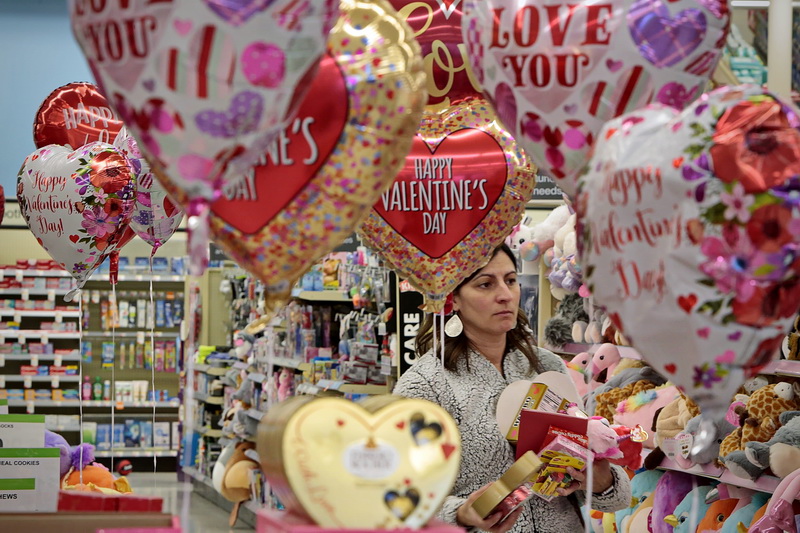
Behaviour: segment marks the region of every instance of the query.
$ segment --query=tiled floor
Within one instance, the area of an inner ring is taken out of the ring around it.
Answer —
[[[173,514],[180,517],[184,533],[198,533],[253,532],[252,528],[240,520],[233,529],[228,526],[229,514],[218,506],[193,492],[191,483],[178,483],[176,473],[134,473],[130,475],[129,480],[135,493],[143,495],[155,495],[164,499],[164,512]]]

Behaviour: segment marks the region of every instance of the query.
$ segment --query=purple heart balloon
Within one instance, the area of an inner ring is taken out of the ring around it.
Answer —
[[[204,0],[211,10],[228,23],[234,26],[239,26],[245,23],[255,14],[268,8],[275,0]]]
[[[214,137],[233,138],[254,131],[260,120],[263,108],[263,98],[257,93],[245,91],[236,95],[231,102],[228,111],[203,110],[194,118],[198,129]]]
[[[706,34],[707,24],[705,15],[698,9],[686,9],[678,13],[673,17],[662,0],[639,0],[631,6],[627,16],[630,33],[642,57],[659,68],[672,66],[689,56],[701,43]]]

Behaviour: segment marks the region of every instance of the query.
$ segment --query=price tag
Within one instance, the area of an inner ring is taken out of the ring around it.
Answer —
[[[4,375],[0,375],[0,389],[6,388],[5,387],[5,377]]]
[[[143,331],[138,331],[137,333],[136,340],[137,344],[144,344],[145,342],[145,332]]]
[[[22,289],[21,290],[21,299],[25,301],[29,300],[30,296],[30,292],[29,289],[25,288],[24,288]]]
[[[124,410],[125,406],[124,402],[120,401],[117,401],[116,404],[116,409],[119,410]]]
[[[380,336],[385,336],[387,333],[386,325],[383,321],[378,324],[378,333],[376,333]]]
[[[31,363],[30,361],[31,366],[38,366],[39,362],[39,358],[37,354],[31,354]]]
[[[17,341],[20,345],[25,345],[27,341],[26,342],[26,337],[23,335],[19,335]]]
[[[14,321],[18,323],[20,323],[22,319],[22,317],[21,313],[17,312],[15,312],[14,317]]]
[[[40,339],[42,344],[47,344],[49,343],[49,339],[47,335],[48,334],[42,334]]]
[[[55,355],[54,360],[54,366],[60,367],[61,365],[62,367],[63,357],[63,356],[59,354],[60,355]]]
[[[47,300],[51,302],[54,302],[55,300],[55,290],[53,289],[51,289],[47,291]]]
[[[24,273],[22,271],[18,270],[15,275],[16,280],[20,282],[22,281],[24,277]]]
[[[51,384],[52,388],[59,388],[60,384],[60,378],[58,375],[54,375],[53,377],[52,375]]]
[[[34,405],[35,407],[35,402],[31,400],[26,402],[26,410],[27,414],[33,414],[35,410]]]
[[[0,354],[0,367],[4,367],[5,365],[5,354]],[[2,388],[1,386],[0,388]]]
[[[32,386],[32,376],[27,375],[29,376],[24,376],[24,388],[31,388]]]
[[[61,311],[57,311],[55,314],[55,322],[58,323],[62,323],[63,321],[63,315]]]

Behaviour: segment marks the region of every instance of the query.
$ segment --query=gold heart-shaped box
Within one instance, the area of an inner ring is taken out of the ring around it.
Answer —
[[[280,500],[288,510],[307,516],[322,527],[376,529],[419,528],[427,524],[451,490],[460,466],[461,442],[457,426],[448,413],[438,405],[421,399],[410,399],[387,395],[372,397],[357,404],[343,398],[299,396],[276,405],[260,422],[257,447],[265,475]]]

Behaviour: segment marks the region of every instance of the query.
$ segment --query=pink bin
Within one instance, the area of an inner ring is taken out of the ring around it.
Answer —
[[[283,511],[262,509],[258,511],[256,533],[385,533],[386,530],[350,529],[326,529],[310,523],[305,519],[296,516]],[[426,533],[465,533],[464,529],[432,520],[429,526],[421,530],[403,529],[393,529],[391,533],[412,533],[418,531]]]

